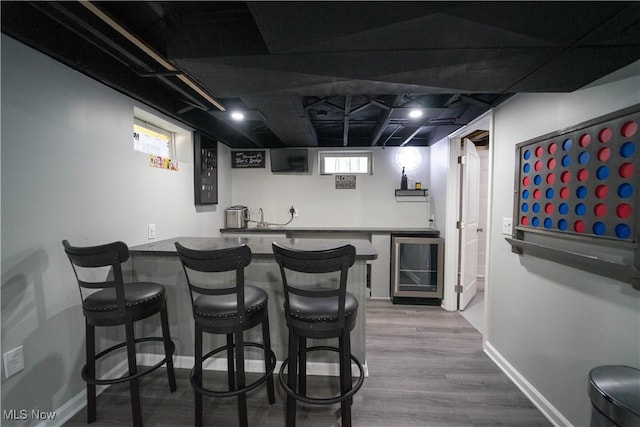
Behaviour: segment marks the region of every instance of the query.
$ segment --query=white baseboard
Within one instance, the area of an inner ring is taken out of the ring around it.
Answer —
[[[543,414],[554,426],[561,427],[572,427],[571,422],[564,417],[545,397],[514,368],[490,343],[485,341],[484,346],[484,351],[523,393]]]
[[[86,389],[75,396],[54,411],[56,415],[55,420],[40,423],[35,427],[60,427],[84,408],[87,404]],[[307,362],[307,375],[330,376],[339,376],[339,368],[337,363],[315,362]],[[152,366],[159,362],[165,356],[156,354],[142,353],[137,355],[137,361],[139,365],[146,366]],[[226,371],[227,367],[226,359],[209,359],[204,362],[203,369],[207,370]],[[193,356],[173,356],[174,367],[180,369],[192,369],[194,362]],[[103,376],[106,378],[110,378],[122,376],[128,371],[126,358]],[[264,360],[245,360],[245,372],[264,372]],[[97,386],[97,395],[101,394],[109,386]],[[283,362],[277,360],[274,374],[278,373]],[[359,374],[357,367],[352,367],[352,376],[358,376]],[[364,367],[365,377],[369,376],[367,364],[365,360]]]
[[[317,362],[307,362],[307,374],[321,376],[339,376],[339,367],[337,363]],[[203,369],[217,371],[227,371],[227,363],[225,358],[207,359],[203,364]],[[142,353],[138,355],[138,364],[145,366],[152,366],[159,362],[165,356],[157,354]],[[191,369],[194,365],[194,360],[193,356],[173,356],[174,367],[181,369]],[[264,373],[264,360],[257,360],[249,359],[245,361],[245,372]],[[282,365],[282,361],[277,361],[274,373],[278,373]],[[352,366],[352,376],[358,376],[359,372],[356,366]],[[365,376],[368,377],[368,367],[365,360],[364,366]]]
[[[53,420],[43,421],[37,424],[36,427],[59,427],[64,424],[84,408],[87,404],[86,388],[54,411],[55,415],[55,419]],[[125,375],[128,369],[127,360],[125,359],[119,363],[105,374],[103,378],[116,378]],[[104,385],[100,385],[96,387],[96,393],[98,396],[110,386]]]

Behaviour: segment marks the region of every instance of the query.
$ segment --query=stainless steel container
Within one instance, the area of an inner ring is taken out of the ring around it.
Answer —
[[[243,206],[233,206],[225,210],[225,227],[229,229],[240,229],[247,228],[249,218],[249,212],[247,207]]]

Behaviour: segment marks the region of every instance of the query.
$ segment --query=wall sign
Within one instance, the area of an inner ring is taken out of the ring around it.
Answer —
[[[335,189],[356,189],[356,175],[335,175]]]
[[[233,151],[231,156],[232,168],[265,168],[265,150],[247,150],[245,151]]]

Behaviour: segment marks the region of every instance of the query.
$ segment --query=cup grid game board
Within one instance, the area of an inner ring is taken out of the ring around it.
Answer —
[[[612,114],[599,123],[590,122],[566,132],[562,132],[518,144],[516,149],[517,169],[516,194],[514,212],[518,214],[514,221],[518,230],[580,236],[588,238],[621,242],[637,243],[640,232],[638,221],[640,176],[639,164],[640,152],[640,113],[637,106],[634,111],[612,119]]]

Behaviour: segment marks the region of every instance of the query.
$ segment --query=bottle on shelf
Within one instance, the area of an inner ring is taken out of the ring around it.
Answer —
[[[400,189],[404,190],[408,189],[408,184],[407,177],[405,174],[405,169],[403,166],[402,171],[401,184]]]

